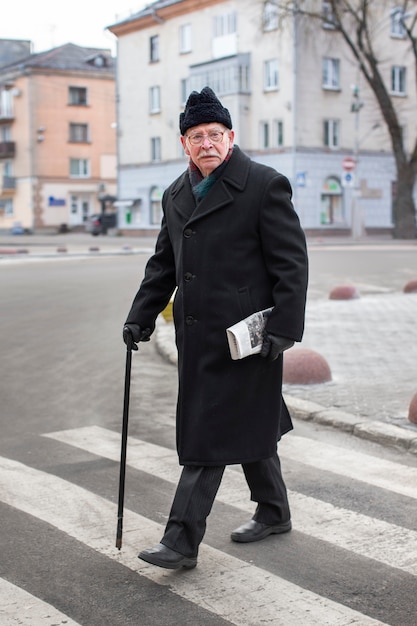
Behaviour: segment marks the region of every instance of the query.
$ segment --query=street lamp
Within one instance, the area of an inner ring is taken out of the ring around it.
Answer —
[[[364,226],[362,212],[358,202],[359,194],[359,178],[358,174],[359,152],[359,114],[364,104],[360,99],[360,90],[358,85],[351,85],[353,100],[351,106],[351,112],[355,114],[354,137],[354,158],[356,170],[354,178],[354,183],[351,208],[352,232],[352,236],[356,239],[362,237],[364,234]]]

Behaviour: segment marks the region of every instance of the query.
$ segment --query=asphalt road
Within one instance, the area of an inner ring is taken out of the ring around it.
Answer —
[[[2,521],[0,540],[0,623],[4,626],[21,623],[39,626],[63,623],[86,626],[257,625],[300,626],[389,624],[393,626],[416,626],[417,526],[416,511],[417,459],[310,424],[300,423],[282,444],[283,465],[292,503],[294,528],[291,534],[242,548],[229,540],[230,531],[251,515],[252,506],[241,483],[239,468],[232,468],[212,513],[198,568],[192,572],[173,573],[141,565],[135,554],[151,542],[157,543],[166,520],[177,477],[174,425],[176,371],[158,355],[152,341],[134,355],[124,545],[120,554],[114,549],[118,472],[118,450],[122,408],[125,351],[121,342],[121,328],[143,270],[146,255],[134,255],[17,263],[0,266],[1,312],[1,344],[0,381],[2,436],[0,442],[0,513]],[[314,249],[310,253],[314,297],[324,296],[333,283],[348,280],[398,290],[414,270],[410,251],[400,246],[398,250]]]

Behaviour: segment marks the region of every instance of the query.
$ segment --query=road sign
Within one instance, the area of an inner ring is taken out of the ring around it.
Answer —
[[[354,158],[348,156],[343,159],[342,165],[344,170],[349,172],[354,170],[356,166],[356,162]]]
[[[302,171],[296,173],[296,181],[297,187],[305,187],[306,185],[306,172],[300,172]]]
[[[352,187],[354,184],[354,175],[352,172],[348,172],[344,171],[342,175],[342,186],[345,187]]]

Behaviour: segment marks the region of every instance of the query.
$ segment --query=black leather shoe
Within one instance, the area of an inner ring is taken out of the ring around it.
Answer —
[[[291,520],[275,525],[269,525],[258,522],[252,519],[232,532],[231,539],[236,542],[246,543],[251,542],[259,541],[272,534],[282,534],[290,531],[292,527]]]
[[[141,551],[137,557],[151,564],[168,569],[178,569],[182,567],[189,569],[196,567],[197,563],[197,557],[187,557],[179,553],[160,543],[152,548]]]

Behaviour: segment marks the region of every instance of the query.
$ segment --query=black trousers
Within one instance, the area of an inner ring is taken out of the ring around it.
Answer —
[[[225,466],[184,466],[176,491],[167,525],[161,543],[174,550],[188,557],[196,557],[206,529],[206,520],[211,510],[225,470]],[[289,521],[290,513],[286,487],[282,477],[279,458],[276,454],[271,458],[257,462],[242,465],[243,471],[251,493],[251,500],[257,503],[257,507],[253,517],[256,521],[271,525]]]

